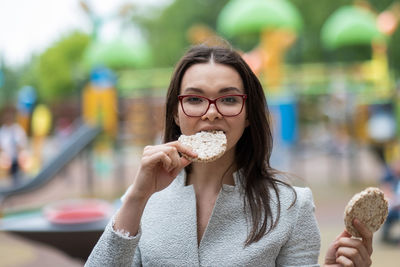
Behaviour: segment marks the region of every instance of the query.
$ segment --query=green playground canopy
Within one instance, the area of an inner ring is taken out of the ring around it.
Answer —
[[[106,66],[110,68],[134,68],[146,66],[150,60],[150,53],[147,46],[140,43],[136,43],[126,42],[119,40],[114,40],[107,42],[95,42],[89,45],[84,55],[84,62],[86,66],[91,67],[98,65]]]
[[[347,6],[337,9],[327,20],[321,30],[321,41],[325,48],[334,49],[344,46],[353,45],[359,45],[366,44],[370,45],[373,40],[385,40],[385,36],[378,30],[376,23],[376,19],[373,13],[355,6]]]
[[[231,0],[222,10],[218,18],[217,25],[218,31],[225,36],[230,37],[246,33],[256,33],[269,28],[273,29],[280,28],[289,29],[296,32],[300,30],[303,24],[301,16],[293,4],[286,0]]]

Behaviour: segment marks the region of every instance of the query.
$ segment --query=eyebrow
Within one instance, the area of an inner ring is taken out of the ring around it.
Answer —
[[[227,93],[231,92],[244,93],[241,90],[235,87],[225,87],[227,88],[222,88],[217,92],[220,93]],[[202,89],[193,87],[189,87],[184,89],[184,93],[204,93],[204,91]]]

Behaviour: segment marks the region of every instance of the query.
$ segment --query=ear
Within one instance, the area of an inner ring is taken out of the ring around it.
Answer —
[[[249,120],[247,118],[245,122],[245,127],[248,127],[250,124]]]

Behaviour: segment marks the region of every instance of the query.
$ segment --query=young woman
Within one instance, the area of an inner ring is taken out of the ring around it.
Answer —
[[[320,246],[320,234],[314,214],[314,206],[310,189],[293,187],[279,180],[276,171],[270,167],[269,160],[272,149],[272,138],[266,101],[261,84],[239,54],[229,48],[197,46],[189,50],[177,65],[169,87],[167,96],[164,144],[145,147],[140,167],[132,184],[125,195],[122,206],[111,221],[89,257],[86,266],[280,266],[317,266]],[[345,231],[334,241],[325,258],[325,266],[370,266],[372,249],[372,234],[355,219],[355,226],[363,235],[363,239],[353,239]],[[197,156],[191,149],[180,144],[177,140],[181,134],[190,135],[203,131],[222,130],[227,136],[227,150],[221,158],[209,163],[195,163],[186,159],[183,154],[193,157]]]

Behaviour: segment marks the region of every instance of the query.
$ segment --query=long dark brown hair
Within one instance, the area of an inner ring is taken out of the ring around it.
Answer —
[[[245,92],[248,97],[246,101],[247,118],[249,122],[249,126],[244,131],[236,146],[235,157],[235,163],[238,170],[243,174],[245,179],[240,179],[244,190],[244,199],[245,207],[250,209],[250,218],[252,225],[250,232],[245,243],[247,245],[258,241],[277,225],[280,215],[280,203],[278,185],[279,183],[291,187],[277,178],[278,171],[270,167],[270,158],[273,145],[273,141],[269,118],[269,112],[262,86],[259,80],[239,54],[231,48],[223,47],[211,47],[203,45],[191,47],[188,51],[177,64],[168,89],[167,95],[164,142],[170,142],[178,139],[181,134],[180,127],[175,123],[174,116],[177,112],[178,104],[178,96],[180,92],[181,82],[185,72],[190,67],[195,64],[206,63],[212,61],[232,67],[239,73],[243,82]],[[271,192],[277,196],[277,214],[275,218],[272,216],[271,201],[272,197]],[[293,189],[294,201],[296,200],[296,195]]]

